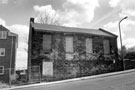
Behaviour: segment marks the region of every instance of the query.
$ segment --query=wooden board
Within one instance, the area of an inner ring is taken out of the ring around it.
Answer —
[[[43,65],[42,70],[42,75],[45,76],[53,76],[53,62],[47,62],[43,61],[43,63],[42,67]]]

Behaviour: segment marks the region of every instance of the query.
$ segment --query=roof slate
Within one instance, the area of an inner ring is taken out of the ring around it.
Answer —
[[[31,23],[33,28],[36,30],[47,31],[54,31],[65,32],[78,33],[86,33],[91,34],[104,36],[115,37],[116,35],[105,32],[99,29],[95,29],[81,28],[70,27],[60,26],[53,25],[43,24],[35,23]]]

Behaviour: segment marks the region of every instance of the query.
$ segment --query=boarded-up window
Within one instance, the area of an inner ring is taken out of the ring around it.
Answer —
[[[73,58],[73,53],[72,55],[73,51],[73,37],[71,36],[66,36],[65,41],[65,47],[66,51],[65,49],[66,53],[66,60],[72,60]]]
[[[104,54],[110,54],[110,45],[109,40],[103,40],[104,50]]]
[[[86,38],[86,53],[93,53],[92,40],[92,38]]]
[[[43,61],[43,67],[42,71],[43,69],[42,74],[45,76],[53,76],[53,62],[47,62]]]
[[[68,36],[65,38],[66,44],[66,52],[71,52],[72,54],[73,50],[73,37],[72,36]]]
[[[51,35],[43,35],[43,50],[48,51],[52,50],[51,49],[51,42],[52,44],[51,39]]]

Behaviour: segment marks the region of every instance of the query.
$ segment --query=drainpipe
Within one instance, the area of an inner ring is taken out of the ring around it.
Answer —
[[[12,59],[13,51],[12,53],[13,49],[13,37],[12,35],[11,47],[11,52],[10,56],[11,54],[10,58],[10,62],[9,75],[9,82],[11,86],[11,77],[10,79],[12,72]]]

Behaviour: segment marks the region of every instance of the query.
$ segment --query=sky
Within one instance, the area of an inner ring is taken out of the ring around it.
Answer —
[[[29,23],[30,17],[32,17],[37,18],[37,14],[46,11],[52,14],[56,14],[57,16],[62,18],[61,23],[63,24],[62,25],[71,27],[88,28],[95,29],[102,28],[117,35],[118,35],[118,47],[120,47],[119,33],[118,24],[120,20],[126,16],[128,16],[129,17],[121,22],[121,26],[123,45],[124,45],[128,48],[135,46],[135,0],[0,0],[0,23],[11,31],[19,35],[17,54],[16,61],[16,68],[18,69],[22,69],[27,67],[27,52],[26,50],[28,45],[27,44],[28,35],[29,31]]]

